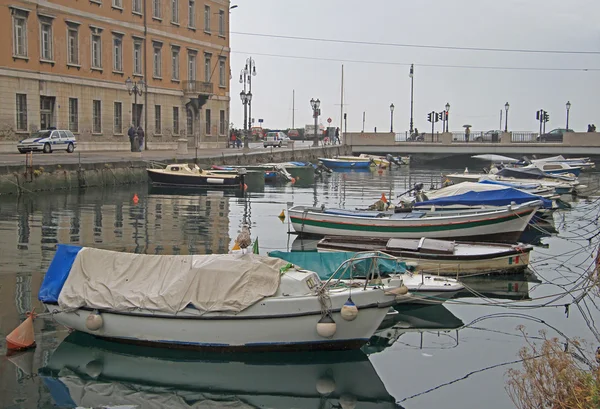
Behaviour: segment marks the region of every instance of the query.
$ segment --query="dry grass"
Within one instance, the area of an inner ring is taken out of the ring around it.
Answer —
[[[541,346],[529,340],[523,328],[518,328],[524,335],[528,345],[520,350],[519,355],[523,362],[523,370],[510,369],[507,373],[508,377],[506,388],[513,403],[520,409],[593,409],[600,408],[600,368],[595,364],[581,364],[581,357],[577,354],[583,350],[581,341],[571,340],[571,347],[567,348],[559,342],[558,338],[547,338],[544,332],[540,332],[543,339]],[[568,351],[575,348],[577,353]]]

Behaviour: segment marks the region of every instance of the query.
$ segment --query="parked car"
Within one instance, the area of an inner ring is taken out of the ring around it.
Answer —
[[[563,134],[567,132],[573,132],[573,129],[568,129],[558,128],[550,131],[551,132],[545,133],[540,135],[536,138],[538,142],[562,142],[563,140]]]
[[[290,129],[288,132],[287,136],[292,140],[300,140],[300,132],[296,129]]]
[[[47,153],[58,150],[65,150],[69,153],[73,152],[77,145],[76,139],[72,132],[68,130],[61,130],[51,129],[49,130],[42,130],[32,133],[30,137],[20,141],[17,145],[18,151],[21,153],[40,151]]]
[[[285,133],[281,132],[268,132],[263,143],[265,148],[269,146],[280,147],[288,145],[289,139]]]
[[[478,135],[474,136],[473,140],[476,142],[499,142],[502,131],[500,130],[490,130],[488,131]]]

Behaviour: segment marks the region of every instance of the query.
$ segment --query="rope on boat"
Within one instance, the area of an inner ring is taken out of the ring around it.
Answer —
[[[331,311],[332,305],[331,300],[329,295],[328,286],[321,284],[317,290],[317,296],[320,304],[321,314],[322,317],[329,316],[331,315]]]

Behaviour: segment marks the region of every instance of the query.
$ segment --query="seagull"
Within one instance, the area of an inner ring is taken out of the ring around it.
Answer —
[[[242,229],[238,236],[237,235],[236,241],[238,245],[242,250],[242,253],[245,254],[245,250],[251,245],[251,240],[249,227],[245,222],[242,226]]]

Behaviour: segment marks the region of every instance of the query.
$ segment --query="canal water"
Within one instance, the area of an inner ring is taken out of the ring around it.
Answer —
[[[119,345],[76,333],[71,334],[48,318],[35,320],[36,350],[7,357],[4,337],[23,320],[31,309],[42,310],[36,295],[58,242],[121,251],[154,254],[195,254],[224,253],[230,250],[243,222],[250,223],[252,238],[258,237],[261,255],[272,250],[313,251],[317,242],[291,236],[287,218],[277,217],[293,203],[363,209],[385,195],[391,199],[421,181],[427,186],[439,184],[442,173],[451,169],[413,167],[381,171],[333,173],[316,179],[315,183],[250,188],[245,196],[219,191],[192,192],[154,189],[140,185],[0,198],[0,408],[102,407],[106,406],[187,408],[246,407],[290,408],[476,408],[501,409],[514,407],[505,388],[508,368],[519,368],[518,351],[527,344],[518,326],[523,326],[531,341],[540,342],[540,330],[565,342],[569,337],[587,340],[590,351],[597,346],[598,289],[590,288],[585,273],[595,265],[599,207],[596,198],[568,199],[574,208],[555,212],[553,225],[536,226],[523,238],[537,245],[532,255],[531,274],[496,278],[476,277],[465,282],[470,290],[440,306],[406,306],[372,338],[361,352],[314,354],[204,354]],[[587,174],[582,182],[597,186],[597,174]]]

